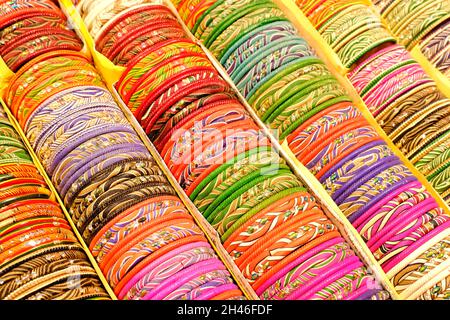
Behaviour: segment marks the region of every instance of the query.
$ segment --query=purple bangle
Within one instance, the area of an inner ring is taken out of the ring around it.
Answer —
[[[388,168],[387,165],[393,162],[397,164],[399,163],[397,156],[393,155],[394,156],[389,156],[385,158],[379,159],[379,161],[370,166],[366,166],[358,168],[356,172],[353,174],[352,178],[347,181],[342,185],[340,189],[335,192],[332,196],[338,199],[342,195],[346,193],[350,187],[353,187],[355,191],[359,186],[353,184],[360,180],[364,177],[369,176],[379,168],[381,172]],[[366,182],[371,179],[370,177]]]
[[[113,104],[109,105],[103,104],[84,104],[79,107],[76,111],[71,112],[68,109],[64,115],[64,116],[57,117],[53,120],[48,122],[40,131],[33,143],[33,148],[38,149],[42,148],[48,138],[56,131],[67,122],[72,121],[82,116],[87,113],[102,112],[119,112],[117,105]]]
[[[324,183],[326,190],[331,193],[334,190],[333,194],[337,197],[345,191],[345,187],[351,186],[354,179],[358,179],[359,176],[370,168],[372,170],[378,166],[383,164],[385,157],[392,156],[392,152],[388,149],[387,145],[383,144],[364,151],[355,156],[355,158],[343,164],[343,166],[337,169]],[[364,165],[360,163],[364,160]]]
[[[219,259],[208,259],[210,260],[205,260],[190,266],[170,277],[161,282],[159,286],[149,292],[144,296],[143,300],[162,300],[166,296],[188,281],[200,275],[211,271],[225,269],[225,267]]]
[[[390,193],[392,193],[399,188],[400,188],[404,185],[410,185],[410,183],[414,183],[418,181],[417,180],[414,176],[409,176],[395,183],[389,187],[385,189],[376,195],[367,202],[364,206],[360,208],[348,217],[348,220],[352,223],[354,227],[358,227],[354,224],[354,221],[364,214],[365,214],[365,210],[368,208],[372,208],[372,204],[378,202],[379,200],[383,200],[387,198],[388,197]]]
[[[126,132],[133,133],[135,132],[132,127],[121,124],[100,124],[102,125],[92,127],[84,131],[82,135],[78,134],[68,141],[63,144],[63,149],[60,149],[52,155],[54,156],[49,159],[48,173],[53,176],[53,172],[58,164],[69,153],[78,146],[83,143],[97,136],[108,133],[119,132]]]
[[[24,131],[27,132],[32,121],[35,116],[42,113],[47,114],[51,114],[57,117],[56,114],[65,115],[66,111],[73,110],[73,104],[71,103],[61,104],[58,110],[51,109],[47,109],[51,105],[58,100],[70,94],[76,95],[81,99],[90,101],[90,99],[96,98],[102,95],[106,94],[110,99],[117,107],[117,104],[115,104],[114,99],[109,91],[104,88],[95,86],[81,86],[77,87],[72,87],[57,93],[49,98],[39,105],[37,109],[32,113],[24,126]]]
[[[377,146],[383,144],[387,144],[383,141],[385,140],[379,140],[373,141],[369,143],[362,146],[348,155],[342,159],[337,163],[331,167],[328,171],[321,176],[319,180],[322,184],[335,172],[340,168],[346,163],[358,157],[360,153]]]
[[[450,221],[447,222],[439,226],[438,228],[434,229],[425,236],[416,241],[415,243],[410,246],[401,253],[391,260],[383,265],[382,268],[386,273],[408,256],[425,243],[434,237],[441,232],[445,230],[450,227]]]
[[[163,262],[179,254],[197,247],[205,247],[210,248],[211,246],[206,242],[194,242],[182,246],[171,251],[155,260],[146,266],[133,277],[121,290],[118,295],[118,299],[123,299],[131,289],[140,279],[154,268]]]
[[[56,178],[57,184],[60,184],[63,178],[74,173],[87,163],[92,161],[97,157],[96,155],[100,156],[108,152],[107,150],[113,150],[119,148],[124,148],[121,146],[128,146],[132,149],[137,146],[138,148],[144,146],[137,134],[125,132],[114,132],[116,133],[102,135],[95,137],[95,139],[90,140],[85,143],[78,146],[65,157],[64,161],[60,162],[56,168],[53,174]]]
[[[255,291],[259,297],[266,289],[284,276],[291,270],[302,263],[304,261],[310,258],[320,252],[326,249],[339,243],[345,242],[344,238],[338,237],[329,240],[311,249],[284,267],[279,271],[267,280],[255,290]]]
[[[400,159],[395,156],[386,161],[383,161],[378,165],[371,168],[373,170],[365,171],[364,170],[363,174],[358,174],[349,181],[340,189],[336,193],[332,195],[333,200],[339,205],[343,203],[348,197],[360,187],[383,172],[392,167],[401,164]],[[360,179],[364,179],[363,181],[359,181]],[[355,182],[363,182],[357,184]]]
[[[401,216],[397,218],[386,226],[379,232],[376,234],[366,243],[370,250],[373,252],[379,248],[383,244],[388,241],[394,235],[399,231],[403,229],[404,227],[430,210],[438,206],[434,198],[428,198],[413,206],[402,214]]]
[[[407,181],[403,184],[400,184],[397,188],[393,189],[388,189],[390,192],[386,193],[379,194],[384,196],[376,200],[379,201],[372,206],[366,211],[360,210],[364,212],[351,224],[357,229],[359,233],[364,226],[364,222],[369,219],[379,210],[390,201],[396,197],[400,194],[412,188],[417,187],[421,185],[415,178],[412,182]]]
[[[235,284],[231,283],[229,284],[225,284],[207,291],[201,295],[195,298],[194,300],[209,300],[222,293],[227,291],[239,289]]]
[[[339,263],[337,263],[328,267],[319,275],[313,278],[313,280],[302,286],[286,297],[285,300],[304,300],[306,295],[311,295],[320,290],[321,289],[317,287],[323,287],[323,284],[326,279],[330,279],[334,274],[339,274],[340,278],[344,273],[344,275],[355,269],[358,266],[362,266],[358,256],[351,256]],[[313,292],[310,291],[317,288],[318,289]]]
[[[123,145],[115,145],[104,148],[100,154],[93,154],[84,161],[79,163],[77,167],[72,168],[64,177],[59,186],[61,196],[64,197],[67,191],[73,183],[75,181],[85,172],[89,170],[91,167],[96,165],[112,155],[123,152],[144,152],[148,149],[143,145],[135,144],[125,144]],[[78,166],[82,165],[82,167]]]

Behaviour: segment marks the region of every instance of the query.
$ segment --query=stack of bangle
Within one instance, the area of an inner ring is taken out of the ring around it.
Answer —
[[[221,78],[200,47],[183,36],[164,40],[147,48],[130,62],[116,85],[116,89],[154,143],[172,173],[200,211],[218,232],[225,247],[246,278],[262,299],[385,299],[389,296],[375,281],[359,258],[341,236],[335,225],[327,218],[320,207],[272,147],[266,136],[261,133],[257,125],[237,99],[228,84]],[[149,16],[162,9],[154,6],[147,8]],[[282,12],[269,5],[269,9],[280,16]],[[254,6],[261,9],[269,4],[264,2]]]
[[[67,19],[59,7],[52,0],[30,0],[28,1],[0,1],[0,54],[11,70],[15,72],[24,64],[28,61],[46,52],[65,49],[78,51],[82,49],[83,44],[75,34],[67,25]]]
[[[450,79],[450,21],[448,20],[444,23],[443,23],[430,32],[424,37],[418,45],[420,50],[429,61],[441,72]]]
[[[365,58],[347,75],[379,123],[392,140],[400,149],[430,181],[435,188],[448,203],[450,199],[450,184],[448,180],[450,160],[450,134],[450,99],[444,98],[433,81],[428,77],[418,63],[413,60],[409,54],[401,45],[391,45]]]
[[[430,79],[422,68],[409,54],[403,46],[392,44],[385,44],[359,58],[358,62],[353,65],[348,77],[369,108],[380,124],[396,145],[414,162],[420,171],[425,174],[437,191],[448,201],[450,200],[450,185],[448,181],[448,152],[447,133],[449,129],[448,116],[450,104],[450,100],[444,98],[439,92],[435,83]],[[317,5],[317,1],[296,1],[319,31],[322,25],[318,24],[317,15],[311,8],[325,12],[335,12],[336,5],[343,6],[352,12],[362,10],[371,11],[367,5],[359,4],[352,4],[348,1],[334,0],[326,0]],[[439,49],[442,45],[446,45],[446,39],[440,42],[431,40],[429,53],[433,56],[432,51]],[[392,15],[391,6],[402,1],[392,1],[388,4],[380,1],[378,5],[386,9],[384,13]],[[333,39],[328,33],[322,33],[326,41],[335,49]],[[340,24],[329,18],[330,23],[338,28]],[[446,50],[438,56],[445,58]],[[444,23],[443,30],[449,30]],[[441,62],[443,68],[446,62]],[[436,33],[437,41],[440,36]]]
[[[354,0],[350,1],[344,0],[331,0],[321,1],[317,0],[305,1],[297,0],[296,3],[302,9],[325,40],[330,45],[340,58],[344,66],[350,67],[363,56],[375,48],[386,43],[395,42],[395,40],[384,26],[367,1]]]
[[[0,300],[20,299],[33,300],[68,300],[91,299],[109,299],[109,295],[105,291],[97,275],[59,206],[44,179],[39,173],[19,136],[2,111],[0,111]]]
[[[120,299],[243,299],[240,289],[234,284],[230,274],[209,244],[204,234],[195,222],[117,104],[88,59],[74,51],[55,51],[41,55],[25,64],[14,76],[6,93],[7,103],[18,120],[69,211],[73,221],[93,254],[111,287]]]
[[[170,38],[177,38],[185,36],[183,29],[181,28],[176,19],[165,6],[155,4],[147,0],[124,0],[120,1],[116,0],[93,1],[85,0],[78,3],[77,8],[83,18],[86,25],[95,42],[97,50],[104,55],[115,64],[123,66],[148,47]]]
[[[394,35],[398,37],[400,44],[405,46],[408,50],[413,48],[419,43],[434,32],[438,28],[442,25],[450,21],[450,0],[398,0],[392,1],[378,0],[374,0],[373,3],[378,8],[382,18],[386,21]],[[447,42],[446,38],[439,41]]]
[[[334,200],[366,241],[373,254],[385,271],[401,271],[415,254],[420,254],[430,248],[429,244],[443,241],[450,236],[450,219],[436,202],[366,120],[352,103],[341,86],[303,40],[296,35],[296,29],[287,21],[248,24],[243,22],[247,16],[239,16],[240,12],[246,12],[249,16],[258,9],[254,8],[251,1],[234,5],[224,1],[217,1],[200,15],[189,12],[183,16],[195,15],[197,19],[192,30],[219,59],[251,106],[269,127],[278,131],[280,140],[286,139],[289,146],[297,158],[317,177]],[[415,278],[410,278],[397,288],[404,298],[414,298],[422,294],[426,297],[433,297],[424,293],[438,282],[442,283],[441,274],[430,273],[426,270]],[[218,52],[214,46],[226,33],[228,42],[233,44]],[[183,2],[178,8],[182,13],[182,8],[197,8],[192,0]],[[439,268],[448,265],[450,259],[445,258]],[[234,29],[241,25],[245,25],[245,29]],[[446,268],[443,274],[448,275],[450,269]],[[242,86],[241,80],[250,79]],[[232,21],[227,20],[232,16],[237,18]],[[423,285],[424,278],[428,280],[427,285]],[[390,279],[398,274],[393,272]]]

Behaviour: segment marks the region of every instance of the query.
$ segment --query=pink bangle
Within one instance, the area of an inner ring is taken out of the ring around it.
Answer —
[[[419,81],[424,78],[426,78],[426,75],[423,70],[419,65],[414,64],[410,64],[405,66],[398,69],[384,78],[376,85],[369,91],[364,95],[363,99],[364,101],[370,109],[372,113],[376,112],[381,105],[394,94],[400,90],[408,83]],[[405,71],[408,75],[404,76]]]
[[[194,299],[195,300],[209,300],[222,293],[226,291],[235,290],[235,289],[239,289],[235,284],[231,283],[229,284],[222,285],[220,286],[209,290],[203,294]]]
[[[396,189],[392,192],[375,204],[355,221],[353,224],[354,227],[357,228],[358,232],[361,232],[361,230],[364,226],[364,222],[379,210],[390,201],[396,197],[403,192],[415,187],[420,187],[421,184],[417,181],[415,181],[402,186],[401,187]]]
[[[417,205],[413,206],[390,224],[383,229],[373,237],[366,243],[369,248],[372,252],[376,251],[382,244],[388,241],[394,235],[414,220],[418,218],[430,210],[438,206],[434,198],[428,198],[421,202]]]
[[[386,273],[390,270],[418,248],[431,239],[441,232],[445,230],[450,227],[450,221],[448,221],[437,228],[433,230],[424,237],[423,237],[410,246],[400,254],[398,255],[393,259],[382,266],[383,269]]]
[[[364,238],[367,243],[370,239],[374,236],[394,220],[401,216],[407,210],[413,205],[415,205],[421,201],[420,198],[428,194],[421,191],[422,186],[421,188],[412,188],[406,191],[401,193],[393,199],[386,204],[376,212],[371,219],[366,222],[361,230],[360,235]],[[426,197],[421,200],[428,198]]]
[[[354,262],[345,263],[345,267],[341,265],[332,275],[330,271],[324,275],[320,281],[319,280],[311,281],[315,283],[312,287],[303,294],[301,293],[304,289],[297,293],[295,291],[292,296],[293,296],[295,300],[308,300],[317,292],[318,292],[332,283],[358,268],[362,267],[363,263],[359,259],[359,258],[355,256],[348,259],[349,260],[353,260]],[[292,297],[288,297],[289,300]]]
[[[153,290],[149,292],[144,296],[143,300],[162,300],[166,296],[179,287],[190,280],[202,274],[207,273],[214,270],[224,270],[225,267],[220,260],[216,259],[210,259],[208,260],[202,261],[182,270],[174,275],[166,279],[162,282]]]
[[[386,47],[380,50],[373,53],[354,67],[347,75],[348,79],[352,81],[352,79],[351,79],[354,75],[359,73],[359,72],[365,68],[365,66],[371,63],[375,60],[383,56],[388,52],[392,51],[397,50],[402,47],[398,45],[394,44],[391,45]]]
[[[365,267],[360,268],[356,269],[344,276],[342,278],[317,292],[309,300],[344,300],[351,294],[367,282],[371,281],[374,282],[376,281],[371,275],[367,274],[367,271]],[[331,290],[326,290],[329,286]]]
[[[222,270],[216,270],[201,275],[187,282],[169,294],[163,299],[168,300],[193,300],[194,298],[199,296],[211,289],[213,289],[225,284],[233,283],[231,276],[228,271]]]
[[[290,270],[299,265],[304,261],[310,258],[315,255],[321,251],[334,245],[338,243],[344,242],[344,238],[338,237],[340,238],[334,238],[323,243],[313,248],[290,263],[284,267],[261,285],[255,290],[258,296],[259,296],[270,286],[287,274]]]
[[[396,256],[405,250],[412,245],[421,238],[426,236],[430,232],[434,229],[433,225],[436,223],[437,224],[436,228],[441,225],[449,221],[450,217],[446,215],[441,214],[430,221],[427,222],[428,226],[424,225],[420,226],[414,230],[406,237],[402,239],[390,247],[386,248],[390,251],[383,255],[382,259],[379,262],[382,267]],[[428,229],[430,226],[433,227],[431,230]]]
[[[323,277],[322,276],[333,270],[337,272],[336,268],[342,267],[343,263],[349,262],[349,258],[354,259],[355,255],[347,243],[340,243],[324,250],[306,260],[302,263],[286,274],[286,276],[277,281],[261,295],[264,300],[282,300],[289,299],[288,297],[301,288],[306,290],[315,284],[316,280],[322,281]],[[332,271],[328,275],[334,274]],[[356,257],[356,261],[360,258]]]
[[[195,243],[190,243],[182,246],[171,251],[155,260],[148,265],[139,272],[123,287],[118,295],[118,299],[123,299],[126,295],[129,296],[129,292],[142,278],[148,274],[158,266],[184,252],[197,248],[211,248],[210,243],[202,242],[193,242]]]
[[[355,256],[352,256],[347,258],[342,261],[331,265],[326,267],[321,273],[314,277],[308,282],[301,286],[284,298],[284,300],[302,300],[298,298],[300,297],[308,292],[311,288],[316,286],[318,282],[319,283],[323,281],[327,278],[338,272],[347,266],[359,262],[359,257]]]
[[[401,62],[410,60],[411,58],[408,51],[401,47],[397,47],[396,50],[393,50],[380,55],[375,59],[371,61],[358,71],[358,73],[353,75],[350,80],[355,88],[359,93],[374,79],[397,64],[401,63]]]

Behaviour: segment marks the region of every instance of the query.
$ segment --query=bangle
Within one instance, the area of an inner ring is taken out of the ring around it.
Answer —
[[[236,258],[232,253],[234,249],[240,245],[246,238],[250,238],[252,241],[267,233],[290,220],[301,212],[303,213],[311,208],[315,208],[315,202],[309,203],[310,201],[314,201],[308,193],[301,191],[295,193],[291,193],[279,199],[260,211],[249,219],[236,230],[223,244],[223,245],[230,254]]]
[[[161,279],[165,279],[173,273],[166,274],[163,271],[167,270],[172,264],[171,260],[176,260],[178,264],[180,260],[177,255],[192,251],[197,252],[202,252],[210,248],[209,244],[204,242],[191,242],[171,250],[166,254],[162,255],[150,263],[147,264],[136,272],[134,270],[127,275],[128,281],[124,282],[125,278],[115,287],[116,291],[121,293],[118,294],[120,299],[132,300],[150,290],[152,288],[147,286],[145,290],[142,289],[142,284],[150,284],[154,282],[150,281],[159,275],[160,273]],[[162,281],[156,281],[155,285]],[[130,274],[134,274],[131,278]]]
[[[201,48],[189,39],[172,39],[159,42],[142,53],[142,56],[137,56],[127,64],[127,69],[122,74],[116,85],[115,84],[117,90],[122,97],[125,97],[134,85],[140,78],[142,76],[152,68],[159,65],[166,60],[181,53],[181,52],[188,51],[194,53],[201,53]]]
[[[265,146],[269,144],[268,139],[260,134],[259,130],[251,128],[241,132],[236,132],[235,134],[228,136],[210,146],[203,152],[206,156],[200,155],[196,158],[192,160],[190,164],[184,169],[178,180],[183,189],[187,189],[196,179],[200,175],[202,171],[206,170],[210,167],[217,168],[220,164],[225,163],[239,153],[261,146]],[[219,149],[217,146],[223,146]],[[200,159],[204,159],[204,161],[200,161]]]
[[[145,224],[156,219],[181,209],[181,202],[176,196],[161,196],[148,199],[145,201],[137,204],[126,210],[107,223],[96,235],[92,240],[89,247],[94,256],[96,256],[108,242],[119,237],[115,234],[122,233],[125,235]]]
[[[241,37],[234,39],[233,45],[230,44],[228,49],[224,49],[220,54],[222,55],[220,61],[230,75],[234,74],[234,70],[247,61],[252,55],[257,53],[258,51],[274,41],[281,39],[287,39],[295,35],[296,31],[292,24],[286,21],[277,21],[267,24],[265,24],[249,32],[247,32]]]
[[[166,298],[172,300],[193,300],[197,299],[206,293],[215,288],[219,287],[223,285],[232,283],[232,279],[228,272],[224,270],[219,270],[217,271],[213,271],[201,276],[197,277],[178,289],[178,292],[175,296],[175,291]],[[233,296],[236,295],[242,296],[242,292],[239,290],[231,290],[226,292]]]
[[[341,278],[320,290],[310,297],[310,300],[353,300],[362,294],[365,295],[372,292],[372,290],[378,290],[376,289],[370,289],[370,286],[372,286],[375,280],[372,275],[368,275],[365,267],[361,267],[345,275]],[[370,294],[369,297],[365,297],[363,300],[367,299],[373,294]]]
[[[213,271],[199,276],[187,282],[172,292],[163,299],[166,300],[179,300],[180,297],[185,296],[198,287],[207,283],[212,287],[208,289],[201,290],[204,292],[198,293],[197,297],[206,294],[204,293],[227,284],[232,284],[236,289],[236,285],[232,283],[231,278],[222,276],[226,275],[226,271],[221,273],[217,271]],[[236,293],[233,290],[225,292],[232,296]],[[242,293],[238,288],[237,293],[242,296]],[[212,286],[214,283],[216,286]]]
[[[230,170],[225,170],[223,175],[219,175],[205,187],[204,191],[199,193],[194,200],[194,203],[201,212],[205,212],[210,207],[213,202],[218,203],[227,198],[236,187],[233,187],[236,183],[245,184],[245,181],[251,181],[254,177],[259,176],[259,170],[269,171],[270,167],[271,161],[274,160],[272,151],[266,153],[258,154],[258,158],[255,157],[253,162],[248,161],[249,165],[242,165],[235,169],[237,170],[231,174]],[[253,176],[249,176],[250,173]],[[267,166],[266,170],[264,168]]]
[[[271,163],[284,164],[284,161],[279,158],[278,154],[274,152],[269,146],[260,146],[262,147],[251,148],[248,150],[235,156],[226,163],[222,164],[215,169],[211,168],[202,172],[194,183],[193,182],[186,191],[192,201],[196,201],[197,198],[202,191],[210,186],[217,186],[227,179],[242,167],[247,166],[253,163],[258,162],[267,157],[272,157],[268,162]]]
[[[219,234],[223,235],[243,214],[263,200],[285,189],[302,186],[300,182],[290,173],[285,173],[280,170],[279,174],[268,179],[254,179],[259,182],[251,186],[246,185],[235,193],[228,199],[219,205],[211,214],[209,218],[214,228],[218,230]]]
[[[291,282],[295,279],[294,272],[307,262],[310,259],[316,256],[325,250],[333,250],[333,248],[339,248],[339,245],[345,246],[344,241],[341,237],[337,236],[335,231],[324,235],[308,243],[302,248],[298,249],[295,253],[299,252],[296,258],[289,263],[284,264],[280,264],[271,269],[253,284],[252,285],[261,299],[267,300],[279,292],[285,291],[289,287]],[[273,272],[276,268],[280,270],[276,273]],[[269,279],[268,276],[272,271],[272,275]]]
[[[380,260],[380,264],[383,266],[392,259],[392,257],[396,256],[403,251],[420,239],[425,236],[431,231],[435,228],[437,228],[448,221],[448,217],[439,212],[440,210],[435,209],[427,213],[423,222],[424,224],[415,230],[406,238],[401,241],[393,242],[394,246],[392,247],[391,251]],[[381,250],[378,251],[381,252]]]
[[[155,288],[146,294],[143,298],[143,300],[160,300],[165,298],[169,294],[178,288],[186,282],[196,277],[209,272],[216,270],[223,270],[224,268],[223,264],[217,259],[209,259],[197,263],[186,268],[165,280],[164,280]]]
[[[149,181],[139,185],[137,185],[131,189],[122,191],[113,201],[115,202],[106,202],[99,212],[97,216],[91,216],[84,226],[87,228],[83,229],[83,236],[89,244],[96,232],[102,228],[106,223],[120,213],[132,206],[146,199],[160,195],[169,195],[175,193],[172,187],[167,182],[163,183],[153,181]],[[123,199],[121,204],[116,202],[119,198]]]
[[[432,198],[424,198],[420,192],[414,197],[408,200],[416,200],[414,201],[407,201],[406,204],[410,207],[405,209],[390,221],[390,223],[384,225],[382,229],[375,233],[373,237],[366,243],[371,250],[373,252],[379,248],[380,246],[388,241],[400,231],[404,232],[404,228],[411,224],[411,228],[418,228],[411,222],[417,220],[427,213],[430,210],[436,208],[436,201]]]
[[[227,26],[216,38],[212,37],[210,43],[205,42],[205,44],[214,55],[220,60],[221,53],[224,52],[228,45],[240,35],[245,34],[255,25],[270,19],[277,18],[279,19],[285,17],[282,11],[276,7],[269,4],[263,4],[260,6],[251,7],[251,12],[237,20],[235,20],[232,24]],[[245,14],[244,11],[238,11],[239,15]]]
[[[439,265],[449,257],[449,244],[447,239],[443,239],[429,248],[429,249],[421,254],[416,258],[412,261],[392,278],[391,281],[399,293],[403,292],[410,284],[416,281]]]
[[[140,285],[145,283],[148,279],[152,279],[154,273],[149,273],[145,270],[151,270],[162,263],[166,260],[165,255],[172,256],[172,252],[178,253],[183,247],[188,248],[187,245],[199,244],[201,246],[208,243],[208,240],[202,235],[194,235],[185,237],[170,243],[154,252],[154,253],[146,257],[141,261],[128,273],[118,282],[114,290],[121,298],[128,299],[133,296],[135,298],[140,290]],[[128,289],[128,283],[130,280],[133,285],[129,290],[125,290],[125,285]]]
[[[316,276],[312,281],[296,290],[285,298],[287,300],[296,300],[307,299],[310,295],[314,294],[317,289],[321,288],[323,284],[333,280],[339,278],[348,273],[362,266],[361,262],[357,261],[358,259],[356,256],[352,256],[339,263],[333,266],[327,268],[328,270]]]
[[[195,300],[222,300],[221,297],[225,297],[230,295],[233,296],[237,294],[239,294],[240,291],[235,284],[226,284],[210,290],[196,298]],[[242,296],[242,293],[240,293],[240,296]]]
[[[115,255],[116,259],[110,260],[103,268],[112,287],[115,287],[116,285],[125,274],[130,271],[132,267],[148,255],[169,243],[175,241],[188,235],[201,235],[202,231],[191,221],[185,219],[185,222],[174,222],[177,220],[170,221],[171,227],[167,227],[161,226],[160,230],[151,235],[147,232],[142,234],[151,236],[150,238],[146,238],[139,236],[136,240],[143,240],[139,242],[135,240],[129,243],[124,247]],[[170,237],[166,236],[169,231]]]
[[[296,60],[303,57],[309,53],[310,49],[304,41],[294,37],[292,40],[288,42],[280,43],[278,47],[272,48],[276,51],[268,52],[266,50],[260,53],[261,57],[253,67],[250,63],[246,63],[245,66],[251,66],[251,69],[244,73],[240,72],[238,74],[234,72],[232,75],[236,75],[237,79],[235,82],[237,87],[244,97],[248,98],[253,90],[272,77],[272,73],[279,67],[292,63]]]
[[[164,210],[162,214],[146,223],[142,223],[131,230],[127,230],[122,227],[121,229],[115,230],[111,228],[103,236],[107,236],[107,242],[105,241],[99,249],[97,244],[96,252],[98,252],[96,256],[97,261],[101,262],[106,255],[119,243],[122,241],[126,241],[127,237],[138,233],[142,231],[144,227],[147,228],[152,227],[155,223],[156,219],[161,222],[166,221],[166,219],[158,219],[160,217],[167,217],[168,220],[174,219],[176,217],[183,218],[188,216],[185,208],[181,206],[176,207],[170,207],[170,210]],[[138,221],[136,220],[130,220],[133,221]],[[100,232],[96,234],[101,234]]]
[[[144,285],[143,283],[141,290],[137,291],[135,296],[145,297],[149,295],[164,295],[164,289],[168,297],[154,298],[155,299],[167,299],[172,295],[187,293],[183,289],[181,284],[177,289],[175,286],[168,290],[167,291],[167,286],[171,286],[175,279],[183,278],[183,274],[186,274],[187,269],[194,270],[194,277],[189,276],[190,279],[186,281],[185,285],[189,284],[190,281],[196,282],[203,280],[198,277],[205,278],[207,273],[221,270],[223,267],[216,270],[200,271],[196,269],[202,265],[214,261],[216,265],[220,265],[222,263],[215,257],[213,249],[209,248],[208,252],[202,252],[201,249],[195,249],[192,251],[188,251],[173,259],[169,260],[151,271],[155,275],[150,282],[148,278]],[[161,272],[166,269],[166,274]],[[155,272],[159,270],[159,274]]]
[[[437,236],[447,228],[450,224],[448,221],[443,224],[432,230],[423,237],[422,237],[416,241],[411,245],[403,250],[400,254],[397,255],[392,259],[386,262],[382,267],[385,272],[389,272],[393,267],[400,263],[404,259],[405,259],[423,244],[427,242],[436,236]],[[419,254],[421,253],[416,253]]]
[[[397,210],[398,206],[402,205],[402,201],[405,201],[415,194],[425,191],[424,187],[417,181],[407,183],[403,184],[394,189],[391,190],[374,205],[364,212],[359,218],[355,220],[353,224],[364,239],[369,240],[372,233],[374,235],[385,219],[389,219]]]
[[[299,81],[311,79],[315,77],[323,76],[328,74],[323,64],[315,63],[316,59],[305,57],[296,62],[290,64],[259,87],[249,99],[249,103],[255,110],[260,117],[264,115],[273,105],[279,101],[283,94],[285,89],[293,87],[291,86]],[[297,92],[290,90],[285,93],[292,95]]]
[[[263,294],[265,300],[288,300],[296,293],[298,288],[304,292],[316,284],[316,280],[319,278],[323,280],[323,275],[331,275],[349,263],[351,264],[358,259],[349,248],[347,244],[344,243],[340,244],[336,244],[321,251],[306,260],[291,270],[282,278],[269,288],[271,290],[266,290]],[[281,285],[281,281],[286,284],[279,288],[275,285],[279,282]]]

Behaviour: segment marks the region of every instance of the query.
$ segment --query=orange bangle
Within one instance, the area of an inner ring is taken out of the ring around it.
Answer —
[[[46,61],[52,58],[57,58],[65,56],[72,56],[72,59],[85,60],[88,65],[90,60],[80,53],[75,51],[65,50],[58,50],[54,51],[40,55],[37,58],[33,59],[20,68],[18,72],[14,74],[14,75],[10,81],[10,86],[7,88],[5,96],[7,97],[6,101],[9,106],[15,105],[14,99],[19,86],[23,84],[19,79],[23,77],[25,79],[32,75],[36,71],[41,69],[47,62]]]
[[[152,221],[149,225],[145,225],[140,227],[134,232],[127,237],[118,242],[108,253],[102,256],[97,256],[97,260],[102,271],[112,263],[115,262],[112,258],[119,254],[123,254],[124,248],[126,249],[135,245],[149,235],[159,230],[164,226],[170,225],[174,220],[187,219],[193,219],[190,215],[186,213],[182,214],[178,213],[176,214],[167,216],[163,216]],[[135,234],[136,235],[134,238],[130,236]]]
[[[251,251],[247,250],[240,256],[235,261],[236,265],[240,268],[245,262],[253,260],[257,256],[261,254],[266,248],[271,246],[274,243],[287,232],[290,230],[293,230],[324,215],[323,212],[317,213],[318,212],[308,213],[309,214],[297,216],[292,219],[289,224],[283,225],[273,230],[262,237],[252,246]]]
[[[59,234],[53,234],[47,235],[34,239],[39,245],[39,247],[54,243],[65,242],[69,241],[75,243],[79,243],[77,238],[72,234],[66,234],[63,233]],[[0,265],[4,263],[8,260],[10,260],[17,256],[25,253],[31,250],[35,250],[37,248],[32,246],[28,243],[23,243],[19,245],[9,249],[8,251],[0,254]]]
[[[305,196],[310,196],[309,192],[304,191],[300,191],[289,195],[273,203],[253,216],[231,234],[223,244],[227,251],[227,252],[231,252],[235,247],[230,245],[239,237],[239,235],[257,220],[262,218],[269,212],[273,210],[277,210],[282,204],[291,200],[298,197]],[[281,218],[279,223],[284,223]],[[268,217],[269,222],[272,220]]]
[[[242,296],[242,292],[238,289],[233,289],[235,290],[229,290],[222,293],[210,299],[211,300],[227,300],[231,298]]]
[[[360,128],[364,125],[365,119],[361,116],[351,119],[350,119],[328,131],[325,136],[321,139],[318,136],[318,140],[309,145],[306,149],[304,149],[298,157],[299,161],[306,164],[314,158],[317,154],[317,153],[328,145],[334,140],[346,133],[354,129]]]
[[[322,110],[313,116],[309,118],[293,131],[286,139],[289,145],[292,141],[296,136],[322,117],[327,115],[333,112],[333,111],[341,109],[353,105],[351,102],[340,102],[330,107],[323,110]]]
[[[177,200],[181,202],[179,198],[175,196],[168,195],[166,196],[160,196],[148,199],[133,206],[123,212],[115,217],[111,220],[99,230],[93,238],[90,243],[89,248],[92,251],[96,244],[113,225],[125,217],[133,212],[133,211],[138,210],[142,207],[156,202],[167,200]]]

